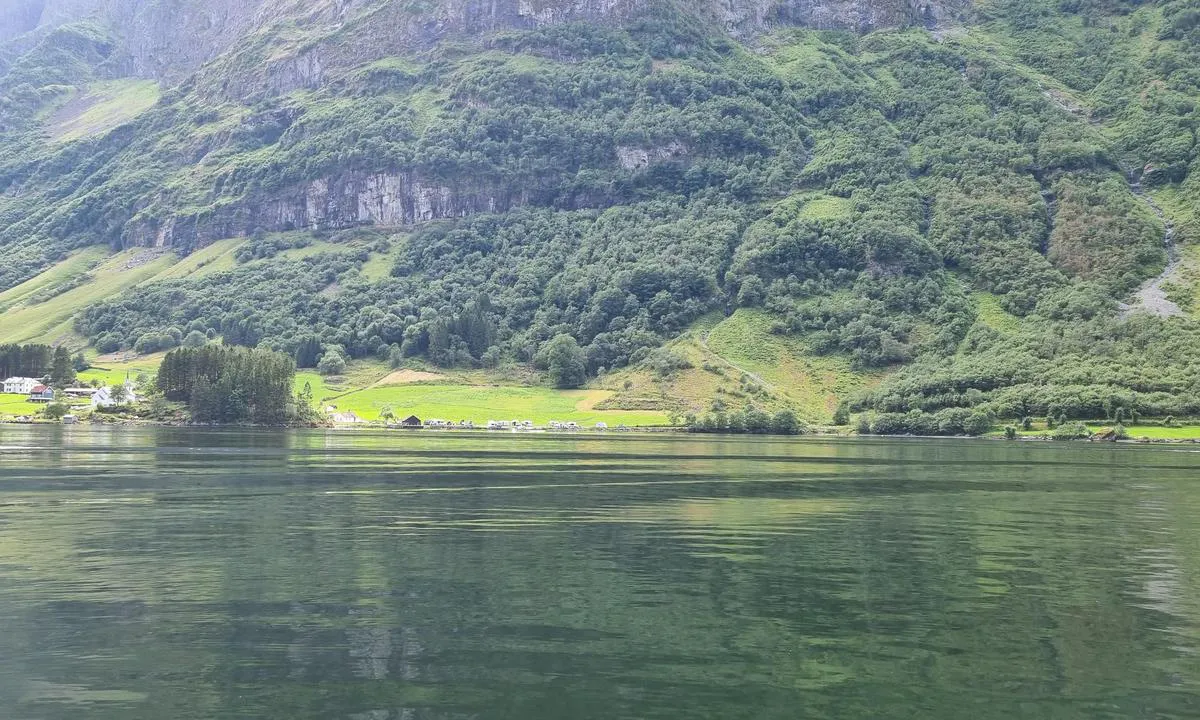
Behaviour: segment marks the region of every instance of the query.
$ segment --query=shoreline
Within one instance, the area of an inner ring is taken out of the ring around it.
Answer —
[[[927,436],[906,434],[884,435],[835,432],[824,428],[796,435],[746,433],[693,432],[682,426],[652,426],[597,429],[560,430],[537,428],[526,430],[450,427],[390,427],[374,423],[346,424],[274,425],[192,423],[131,419],[114,422],[96,422],[90,419],[71,423],[49,420],[14,420],[0,417],[0,426],[74,427],[145,428],[156,427],[190,429],[243,429],[287,431],[296,430],[321,430],[352,433],[370,431],[387,433],[428,435],[445,434],[496,436],[549,436],[560,438],[576,436],[609,437],[656,435],[687,435],[699,437],[733,438],[756,437],[789,438],[900,439],[915,440],[980,440],[1016,443],[1077,443],[1123,445],[1177,445],[1200,444],[1200,425],[1196,437],[1173,438],[1134,436],[1119,440],[1096,437],[1056,440],[1048,435],[1025,435],[1010,439],[994,432],[979,436]]]

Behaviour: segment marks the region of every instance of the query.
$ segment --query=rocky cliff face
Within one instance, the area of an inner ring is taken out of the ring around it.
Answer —
[[[170,81],[180,79],[221,54],[249,32],[265,17],[260,14],[264,0],[160,0],[156,3],[137,0],[8,0],[10,4],[0,11],[0,41],[11,40],[23,35],[38,35],[65,24],[87,20],[95,21],[106,27],[117,41],[129,75]]]
[[[247,236],[257,230],[286,231],[295,229],[336,230],[363,225],[406,226],[437,219],[460,217],[479,212],[497,212],[528,203],[530,199],[526,194],[498,188],[480,188],[465,190],[426,180],[411,172],[383,173],[346,172],[335,176],[301,184],[282,191],[209,210],[201,214],[160,218],[136,218],[128,224],[123,237],[124,246],[167,247],[199,247],[223,238]]]

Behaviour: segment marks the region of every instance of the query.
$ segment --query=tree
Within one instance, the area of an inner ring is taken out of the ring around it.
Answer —
[[[43,412],[46,417],[53,420],[60,420],[70,411],[67,405],[60,403],[53,403],[46,406]]]
[[[980,436],[986,434],[992,429],[994,422],[993,418],[986,412],[979,410],[975,410],[968,415],[963,425],[963,431],[967,434],[973,436]]]
[[[322,345],[320,339],[314,335],[310,335],[301,340],[297,347],[295,354],[295,360],[297,368],[312,368],[316,367],[322,352]]]
[[[63,346],[55,348],[49,376],[50,384],[55,387],[64,387],[73,383],[76,378],[76,373],[70,352]]]
[[[575,338],[566,334],[560,334],[551,339],[541,350],[539,363],[547,369],[549,376],[555,387],[563,389],[580,387],[586,381],[586,357]]]
[[[196,348],[207,344],[208,340],[207,336],[202,332],[198,330],[191,330],[183,340],[183,346],[189,348]]]
[[[771,432],[780,435],[795,435],[800,433],[801,427],[795,413],[789,410],[784,410],[777,413],[772,419]]]
[[[111,399],[118,405],[122,405],[128,400],[129,394],[127,386],[123,384],[119,384],[114,386],[111,393]]]
[[[325,353],[317,365],[317,370],[319,374],[326,376],[340,375],[345,372],[347,364],[346,360],[339,352],[331,350]]]
[[[872,431],[872,427],[870,418],[865,412],[859,415],[856,426],[856,432],[860,435],[869,435]]]
[[[844,402],[839,404],[833,415],[833,424],[836,426],[845,426],[849,424],[850,420],[850,413],[847,404]]]

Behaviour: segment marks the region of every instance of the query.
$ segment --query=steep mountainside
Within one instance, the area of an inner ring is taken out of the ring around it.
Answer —
[[[26,283],[0,317],[0,326],[37,315],[38,304],[88,297],[73,319],[74,333],[104,349],[170,346],[189,332],[294,351],[311,338],[356,356],[421,357],[444,366],[530,362],[554,335],[569,333],[583,346],[591,373],[643,362],[669,373],[686,363],[660,346],[715,309],[760,308],[775,319],[774,332],[867,372],[896,371],[854,403],[884,413],[918,411],[905,422],[924,423],[950,407],[1002,415],[1104,415],[1119,407],[1176,414],[1200,412],[1194,296],[1180,246],[1200,238],[1195,137],[1200,76],[1200,11],[1193,2],[882,0],[575,0],[571,1],[221,0],[18,0],[0,11],[0,248],[0,291]],[[95,245],[187,256],[215,245],[232,248],[204,272],[158,273],[100,294],[101,267],[51,283],[37,279]]]

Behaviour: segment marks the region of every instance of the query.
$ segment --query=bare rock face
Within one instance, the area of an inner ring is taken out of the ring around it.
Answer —
[[[223,238],[248,236],[257,230],[284,231],[296,229],[337,230],[363,225],[408,226],[432,220],[467,216],[474,213],[503,211],[529,202],[529,197],[518,192],[501,189],[479,188],[467,190],[424,179],[411,172],[383,173],[347,172],[336,176],[300,184],[272,194],[194,215],[159,218],[136,218],[127,225],[122,240],[125,247],[199,247]]]
[[[5,0],[0,11],[0,42],[29,34],[36,35],[69,23],[92,20],[108,28],[119,42],[130,75],[171,81],[180,79],[221,54],[246,35],[261,19],[259,11],[266,0],[163,0],[159,2],[143,2],[139,0]]]
[[[776,7],[776,22],[822,29],[846,29],[863,32],[886,27],[916,25],[931,28],[961,22],[969,17],[971,9],[971,0],[781,0]]]
[[[652,164],[671,159],[685,156],[689,153],[687,146],[677,140],[665,145],[647,148],[627,146],[620,146],[616,148],[618,164],[625,170],[636,170],[647,167]]]

